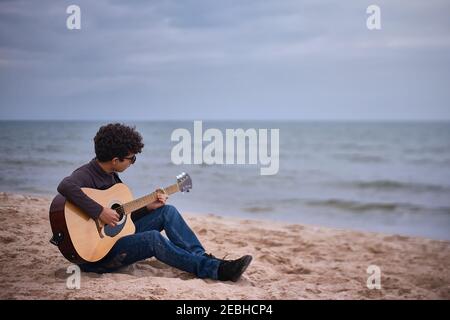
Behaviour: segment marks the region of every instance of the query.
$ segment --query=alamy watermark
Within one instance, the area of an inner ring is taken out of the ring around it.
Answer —
[[[66,273],[71,275],[69,275],[66,280],[66,285],[67,289],[73,290],[74,289],[80,289],[81,279],[81,271],[78,265],[71,265],[67,267]]]
[[[172,148],[171,155],[171,162],[177,165],[184,164],[205,164],[209,165],[218,164],[244,164],[257,165],[259,161],[261,175],[274,175],[278,173],[279,169],[279,129],[258,129],[250,128],[244,131],[244,129],[226,129],[224,135],[221,130],[214,128],[210,128],[203,132],[203,126],[202,121],[194,121],[193,138],[190,131],[184,128],[179,128],[174,130],[171,135],[171,141],[179,142]],[[209,143],[203,148],[204,142]]]
[[[370,275],[367,279],[367,280],[366,284],[368,289],[373,290],[371,289],[376,289],[381,290],[381,268],[376,265],[369,265],[366,271]]]
[[[367,7],[366,12],[368,14],[370,14],[367,19],[366,21],[366,25],[369,30],[380,30],[381,28],[381,10],[379,6],[377,5],[371,5]]]
[[[80,30],[81,28],[81,10],[79,6],[77,5],[69,5],[66,10],[66,13],[70,15],[66,18],[66,25],[67,29],[72,30]]]

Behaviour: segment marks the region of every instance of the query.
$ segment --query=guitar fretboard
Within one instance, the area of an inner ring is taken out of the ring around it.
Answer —
[[[157,193],[156,191],[147,195],[126,203],[122,205],[125,214],[129,214],[134,211],[140,209],[153,202],[157,200]],[[166,188],[163,188],[168,195],[178,192],[179,190],[178,184],[174,184]]]

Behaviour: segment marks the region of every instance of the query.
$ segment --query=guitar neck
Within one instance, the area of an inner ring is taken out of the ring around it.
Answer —
[[[157,200],[157,193],[156,191],[147,195],[126,203],[122,205],[125,214],[129,214],[134,211],[140,209]],[[177,192],[180,191],[179,188],[178,184],[174,184],[164,189],[163,189],[169,195]]]

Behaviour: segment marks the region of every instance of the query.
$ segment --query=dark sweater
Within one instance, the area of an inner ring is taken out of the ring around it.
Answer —
[[[84,187],[104,190],[109,188],[115,184],[122,182],[116,172],[108,173],[103,170],[94,158],[88,163],[73,171],[71,175],[62,179],[56,190],[68,200],[77,206],[94,219],[98,218],[103,209],[101,205],[86,195],[81,189]],[[145,207],[139,211],[145,211]]]

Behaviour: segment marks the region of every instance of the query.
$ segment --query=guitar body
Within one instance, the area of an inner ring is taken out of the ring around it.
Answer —
[[[105,225],[99,220],[95,220],[73,204],[65,199],[62,195],[57,195],[53,200],[49,211],[50,222],[53,234],[51,242],[57,246],[65,258],[74,263],[96,262],[103,258],[120,238],[135,233],[135,226],[130,215],[122,214],[119,222],[115,227]],[[104,207],[108,207],[114,209],[134,199],[129,188],[124,183],[117,183],[110,188],[105,190],[100,190],[89,188],[82,188],[82,191],[88,196]]]
[[[105,257],[117,241],[123,237],[135,233],[135,226],[131,218],[131,214],[135,211],[157,200],[157,192],[163,192],[167,194],[172,194],[178,192],[188,192],[192,187],[192,181],[190,176],[184,172],[177,176],[177,182],[170,186],[134,200],[133,196],[129,188],[124,183],[118,183],[105,190],[100,190],[89,188],[80,188],[86,195],[104,207],[108,207],[115,210],[119,215],[119,221],[114,228],[101,222],[100,219],[93,219],[59,193],[53,200],[50,207],[49,215],[53,236],[50,242],[58,247],[64,257],[73,263],[79,264],[98,261]]]

